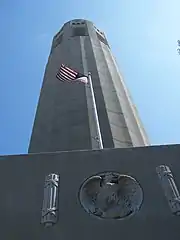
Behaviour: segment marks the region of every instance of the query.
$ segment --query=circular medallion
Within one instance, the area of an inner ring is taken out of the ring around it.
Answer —
[[[87,212],[99,218],[108,219],[121,219],[129,216],[133,214],[139,210],[141,206],[143,199],[143,192],[141,187],[135,179],[130,176],[125,175],[115,172],[103,172],[105,173],[100,173],[89,178],[83,183],[80,189],[79,196],[80,203]]]

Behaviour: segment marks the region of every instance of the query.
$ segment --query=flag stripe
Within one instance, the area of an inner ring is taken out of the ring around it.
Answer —
[[[73,73],[71,72],[67,69],[63,67],[62,66],[61,71],[65,72],[70,75],[74,77],[76,77],[77,73]]]
[[[77,74],[77,72],[76,71],[71,69],[71,68],[68,67],[63,64],[61,66],[62,69],[66,69],[67,71],[72,73],[73,74]]]
[[[62,79],[64,81],[72,81],[70,79],[66,77],[61,74],[59,74],[57,75],[60,80]]]
[[[69,77],[63,73],[61,71],[61,75],[65,80],[70,81],[74,80],[74,78]]]
[[[63,81],[72,82],[78,81],[82,82],[87,83],[87,76],[84,75],[68,67],[63,64],[61,64],[60,68],[57,73],[56,76],[59,80],[65,82]]]
[[[63,76],[67,79],[69,79],[69,76],[68,76],[62,72],[58,73],[59,76]]]
[[[72,73],[77,74],[77,72],[73,70],[66,66],[65,67],[66,69]]]
[[[75,73],[72,73],[66,69],[66,67],[62,64],[57,74],[58,79],[61,80],[61,77],[63,81],[74,81],[72,80],[76,79],[77,74],[78,74],[77,72],[73,71]]]
[[[67,76],[69,78],[75,79],[74,78],[77,76],[75,75],[72,76],[71,73],[69,76],[69,73],[65,71],[63,70],[65,69],[62,69],[61,74],[63,74]]]
[[[61,72],[58,72],[56,76],[59,78],[57,79],[61,79],[62,78],[67,81],[71,81],[72,79],[72,78],[65,75]]]
[[[66,80],[62,78],[63,77],[57,74],[56,76],[59,80],[64,81]]]

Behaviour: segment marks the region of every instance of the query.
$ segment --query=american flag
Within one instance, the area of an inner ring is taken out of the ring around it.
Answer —
[[[61,64],[60,68],[57,74],[56,75],[57,79],[59,79],[61,81],[66,82],[64,81],[70,82],[81,81],[79,82],[87,83],[88,81],[88,77],[83,74],[80,73],[68,67],[63,64]]]

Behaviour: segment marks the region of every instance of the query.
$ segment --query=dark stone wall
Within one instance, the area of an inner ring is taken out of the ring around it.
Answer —
[[[127,240],[136,239],[143,240],[162,239],[167,240],[171,239],[175,240],[179,240],[179,217],[172,214],[159,181],[156,171],[157,166],[163,164],[168,165],[172,170],[178,189],[180,186],[180,166],[179,162],[180,150],[180,145],[171,145],[167,146],[161,146],[138,148],[114,149],[87,151],[77,151],[35,154],[11,156],[0,156],[0,188],[1,192],[0,203],[0,211],[1,239],[36,240],[60,240],[84,239],[89,240],[108,240],[114,238],[122,238]],[[134,177],[140,184],[143,190],[144,199],[140,210],[132,217],[122,220],[99,220],[92,216],[86,213],[79,203],[78,196],[79,188],[84,180],[93,175],[105,171],[114,171]],[[41,211],[43,199],[44,182],[45,176],[52,172],[60,174],[59,205],[59,219],[56,225],[46,230],[40,223],[41,219]]]

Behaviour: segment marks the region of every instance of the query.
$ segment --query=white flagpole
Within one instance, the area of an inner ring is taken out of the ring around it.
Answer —
[[[93,107],[95,118],[96,125],[97,131],[97,140],[99,144],[99,149],[103,149],[103,145],[101,133],[100,128],[99,120],[97,110],[95,98],[94,93],[92,82],[91,74],[89,71],[88,76],[88,77],[91,93],[92,95]]]

